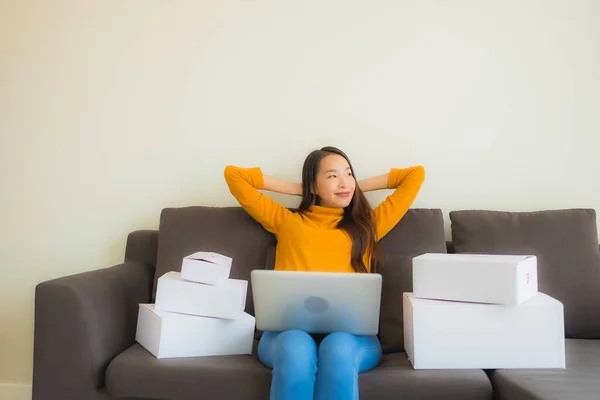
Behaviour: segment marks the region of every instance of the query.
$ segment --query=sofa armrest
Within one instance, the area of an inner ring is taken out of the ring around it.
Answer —
[[[106,367],[113,358],[134,343],[137,320],[138,304],[150,302],[154,270],[154,266],[136,262],[126,262],[120,265],[56,279],[38,284],[35,291],[34,365],[33,370],[33,400],[86,400],[111,398],[103,392]]]
[[[157,262],[158,240],[158,230],[138,230],[130,233],[127,239],[125,253],[125,262],[138,262],[151,265],[156,266]]]

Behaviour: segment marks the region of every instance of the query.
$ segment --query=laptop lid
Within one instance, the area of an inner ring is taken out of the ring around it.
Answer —
[[[377,335],[379,326],[382,278],[380,274],[342,273],[290,271],[252,270],[251,279],[257,329],[263,331],[281,331],[297,329],[310,333],[321,333],[344,332],[360,335]]]

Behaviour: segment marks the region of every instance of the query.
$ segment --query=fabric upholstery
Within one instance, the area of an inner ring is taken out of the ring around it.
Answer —
[[[33,400],[103,400],[109,398],[103,390],[105,379],[105,370],[110,361],[134,342],[137,318],[138,304],[150,301],[153,269],[145,264],[128,262],[121,265],[72,275],[44,282],[37,285],[35,293],[35,324],[34,335]]]
[[[107,390],[114,397],[144,397],[156,399],[182,400],[213,399],[268,399],[271,375],[271,370],[262,365],[255,355],[223,356],[165,359],[157,359],[137,343],[114,359],[107,371]]]
[[[563,370],[545,370],[541,369],[535,370],[497,370],[490,373],[497,400],[596,400],[600,398],[600,340],[567,339],[565,344],[567,369]]]
[[[428,252],[446,252],[446,242],[444,228],[444,221],[442,211],[439,209],[414,208],[416,209],[409,209],[399,223],[385,236],[379,242],[379,246],[383,254],[387,256],[392,255],[419,255]]]
[[[538,290],[553,297],[564,303],[565,321],[565,333],[567,338],[600,338],[600,256],[595,211],[590,209],[570,209],[530,212],[509,212],[474,210],[455,211],[450,213],[453,244],[457,253],[532,254],[538,257]]]
[[[383,266],[380,272],[382,276],[382,295],[380,315],[380,329],[379,336],[384,354],[404,350],[402,300],[403,292],[412,292],[412,258],[428,252],[439,253],[446,253],[446,244],[442,211],[438,209],[410,209],[392,231],[381,240],[379,244],[383,255]]]
[[[382,363],[375,369],[359,376],[360,399],[379,400],[396,400],[400,399],[421,400],[463,400],[492,399],[492,389],[490,381],[482,370],[414,370],[405,353],[385,354]]]
[[[383,353],[388,354],[394,352],[404,351],[403,311],[402,302],[402,297],[404,292],[412,292],[412,257],[405,255],[392,255],[385,258],[383,267],[381,272],[382,278],[382,289],[380,315],[379,337],[381,344]]]
[[[107,374],[107,389],[114,397],[133,397],[142,396],[147,398],[181,400],[211,399],[230,400],[268,400],[271,375],[271,370],[260,363],[256,356],[232,356],[200,357],[184,359],[166,359],[158,360],[140,346],[136,344],[121,354],[110,364]],[[404,352],[391,355],[386,355],[381,363],[376,369],[360,375],[359,382],[361,400],[413,399],[421,400],[490,400],[492,396],[491,384],[482,370],[414,371]]]
[[[158,245],[158,231],[154,230],[140,230],[138,231],[134,231],[129,234],[127,239],[125,253],[125,262],[137,262],[150,265],[154,267],[156,266]]]

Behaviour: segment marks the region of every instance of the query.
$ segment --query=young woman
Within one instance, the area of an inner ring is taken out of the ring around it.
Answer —
[[[293,183],[263,175],[260,168],[241,168],[227,165],[224,174],[230,191],[244,209],[259,223],[277,238],[275,270],[289,270],[368,273],[377,271],[380,261],[377,244],[402,218],[417,196],[425,177],[425,172],[422,166],[391,170],[387,173],[357,182],[349,158],[340,150],[333,147],[324,147],[309,154],[304,163],[302,173],[302,183]],[[264,332],[259,343],[258,356],[265,365],[273,369],[270,396],[271,400],[358,400],[358,374],[376,367],[382,358],[381,348],[377,336],[360,336],[339,332],[320,337],[296,330],[281,332]],[[296,213],[292,212],[258,190],[264,190],[303,197]],[[373,211],[363,193],[379,189],[396,189]]]

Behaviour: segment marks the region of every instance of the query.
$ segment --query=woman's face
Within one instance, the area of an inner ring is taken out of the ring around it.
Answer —
[[[313,192],[320,197],[321,205],[325,207],[340,208],[344,208],[349,205],[354,195],[356,182],[349,164],[344,157],[336,154],[332,154],[323,158],[320,163],[319,169],[316,175],[316,187]]]

